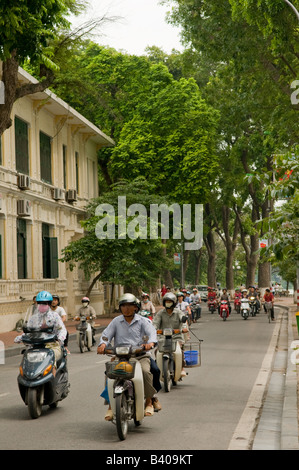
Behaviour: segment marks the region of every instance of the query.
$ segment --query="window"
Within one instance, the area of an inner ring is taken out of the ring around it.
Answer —
[[[16,170],[21,173],[29,175],[29,156],[28,133],[28,124],[24,121],[17,117],[15,117],[15,150],[16,166]]]
[[[65,190],[67,187],[67,149],[66,145],[63,145],[63,186]]]
[[[26,224],[26,220],[22,219],[17,219],[17,256],[18,278],[21,279],[26,279],[27,277],[27,256],[26,237],[26,233],[27,229]]]
[[[43,264],[43,278],[58,278],[58,245],[56,237],[50,237],[50,225],[42,223],[42,242]]]
[[[51,150],[51,139],[52,138],[40,131],[40,156],[41,180],[42,180],[48,183],[52,184],[52,173]]]

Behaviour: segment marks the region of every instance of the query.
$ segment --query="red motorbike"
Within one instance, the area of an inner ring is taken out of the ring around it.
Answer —
[[[236,298],[234,301],[234,307],[237,313],[240,314],[241,308],[241,300],[240,298]]]
[[[217,310],[218,304],[216,299],[210,299],[212,300],[208,300],[208,308],[212,315]]]
[[[228,301],[224,300],[222,300],[220,304],[220,316],[224,321],[228,318],[229,314],[229,308]]]

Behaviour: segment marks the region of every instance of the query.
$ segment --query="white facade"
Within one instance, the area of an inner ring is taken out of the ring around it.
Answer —
[[[104,146],[111,146],[115,143],[99,129],[50,91],[42,92],[19,99],[14,105],[12,115],[13,125],[1,136],[0,186],[0,332],[8,331],[14,328],[17,321],[22,318],[37,291],[44,290],[60,295],[62,304],[70,317],[75,314],[80,304],[81,297],[85,294],[89,283],[83,279],[83,274],[77,269],[70,273],[65,264],[57,261],[63,248],[71,241],[83,235],[83,230],[79,222],[85,217],[85,206],[89,199],[98,196],[98,181],[97,150]],[[91,296],[91,303],[99,315],[103,314],[105,303],[103,286],[99,284],[94,287]],[[23,70],[19,69],[19,82],[35,82],[35,79]],[[104,289],[109,293],[109,285]]]

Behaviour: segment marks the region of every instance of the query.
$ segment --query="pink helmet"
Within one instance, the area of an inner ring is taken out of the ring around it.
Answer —
[[[90,302],[90,299],[87,297],[83,297],[81,301],[82,303],[85,302]]]

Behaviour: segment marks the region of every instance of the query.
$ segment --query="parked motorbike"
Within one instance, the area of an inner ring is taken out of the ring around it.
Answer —
[[[212,299],[208,301],[208,308],[211,314],[212,314],[217,310],[218,304],[216,299]]]
[[[236,298],[234,301],[234,305],[235,311],[238,313],[236,314],[240,314],[241,308],[241,300],[240,298]]]
[[[226,320],[229,315],[229,308],[228,301],[224,300],[222,300],[220,304],[220,315],[224,322]]]
[[[135,358],[145,353],[142,346],[138,347],[134,347],[131,345],[124,344],[119,345],[112,349],[106,349],[105,353],[114,355],[115,359],[105,363],[109,401],[113,412],[113,418],[112,422],[116,424],[117,433],[120,440],[125,440],[127,435],[129,421],[133,419],[136,426],[139,426],[144,416],[144,387],[142,370],[140,362]]]
[[[170,328],[167,328],[163,330],[157,330],[158,338],[158,347],[157,351],[156,358],[157,365],[160,370],[160,380],[164,383],[164,392],[170,392],[171,384],[176,385],[181,378],[182,366],[182,350],[178,340],[173,337],[176,334],[180,333],[180,330],[174,330]]]
[[[90,320],[90,317],[86,317],[85,315],[82,315],[75,318],[75,320],[80,321],[76,328],[77,332],[76,335],[78,346],[79,344],[80,352],[83,353],[87,349],[89,352],[93,344],[92,332],[92,328],[88,320]]]
[[[251,310],[251,314],[252,316],[256,316],[257,312],[257,302],[256,297],[252,296],[249,297],[249,302]]]
[[[242,316],[245,321],[249,316],[251,309],[249,302],[247,298],[242,298],[241,301],[241,316]]]
[[[53,370],[55,362],[55,358],[53,350],[46,347],[46,343],[51,343],[57,340],[56,336],[53,332],[53,327],[44,329],[35,330],[24,327],[23,331],[26,334],[21,338],[26,347],[22,352],[23,356],[19,370],[18,383],[20,394],[24,402],[28,407],[30,417],[34,419],[38,418],[41,414],[43,405],[48,405],[52,408],[57,408],[58,402],[66,398],[69,392],[68,374],[67,367],[67,352],[63,347],[63,355],[56,365],[56,373],[54,377]]]

